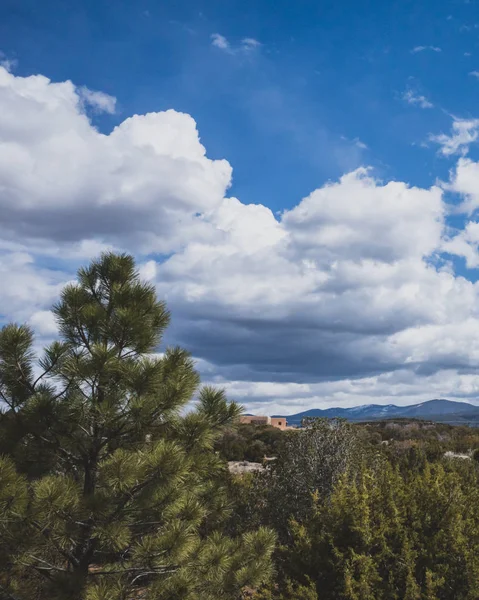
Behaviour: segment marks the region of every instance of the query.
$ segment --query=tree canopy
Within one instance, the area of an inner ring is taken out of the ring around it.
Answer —
[[[170,318],[165,304],[157,299],[154,286],[141,281],[131,256],[108,253],[78,271],[77,282],[66,286],[53,310],[58,325],[59,339],[48,345],[37,363],[32,332],[26,325],[9,324],[0,331],[0,392],[3,408],[0,418],[0,597],[13,600],[56,600],[202,599],[238,598],[245,586],[255,586],[269,577],[275,533],[262,527],[231,539],[223,534],[222,525],[231,510],[223,485],[226,467],[212,448],[225,427],[234,423],[242,409],[233,402],[228,402],[222,390],[202,387],[188,352],[176,346],[158,354],[158,348]],[[196,397],[197,407],[185,414],[185,407]]]

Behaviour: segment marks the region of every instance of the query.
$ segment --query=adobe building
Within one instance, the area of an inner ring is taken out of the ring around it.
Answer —
[[[283,417],[275,418],[267,416],[256,416],[253,415],[249,416],[240,416],[240,423],[260,425],[269,425],[279,429],[284,430],[288,428],[286,418]]]

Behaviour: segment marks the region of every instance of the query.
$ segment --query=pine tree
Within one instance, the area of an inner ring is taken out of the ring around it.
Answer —
[[[141,281],[130,256],[108,253],[78,272],[78,282],[66,286],[54,310],[61,338],[46,348],[38,367],[35,362],[33,334],[27,326],[9,325],[0,331],[0,393],[4,407],[0,420],[1,453],[0,464],[0,598],[14,600],[214,600],[238,598],[244,586],[255,586],[268,579],[275,535],[263,528],[230,539],[220,531],[229,509],[221,484],[226,468],[212,448],[223,429],[237,419],[241,407],[227,401],[223,392],[212,388],[199,388],[199,379],[189,354],[180,348],[169,348],[162,354],[154,354],[170,319],[165,304],[157,300],[154,287]],[[184,407],[198,393],[197,409],[183,416]]]

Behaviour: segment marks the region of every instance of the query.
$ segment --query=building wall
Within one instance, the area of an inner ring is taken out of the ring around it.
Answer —
[[[271,418],[271,425],[284,431],[287,427],[287,422],[286,418],[282,417],[284,418]]]
[[[270,425],[277,428],[283,430],[287,428],[287,423],[285,418],[272,418],[268,416],[240,416],[240,423],[254,424],[259,425]]]
[[[243,423],[262,425],[271,425],[271,418],[267,416],[241,416],[240,418],[240,422]]]

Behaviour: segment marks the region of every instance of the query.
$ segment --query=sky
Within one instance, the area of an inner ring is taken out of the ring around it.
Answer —
[[[274,0],[136,1],[2,0],[0,14],[0,322],[27,322],[35,329],[38,349],[57,335],[50,308],[64,284],[74,279],[77,268],[107,250],[133,253],[143,277],[154,284],[172,313],[172,323],[159,350],[176,343],[191,351],[204,382],[219,385],[251,413],[290,414],[315,407],[352,406],[369,403],[406,405],[435,398],[479,402],[479,14],[476,0],[323,2]]]

